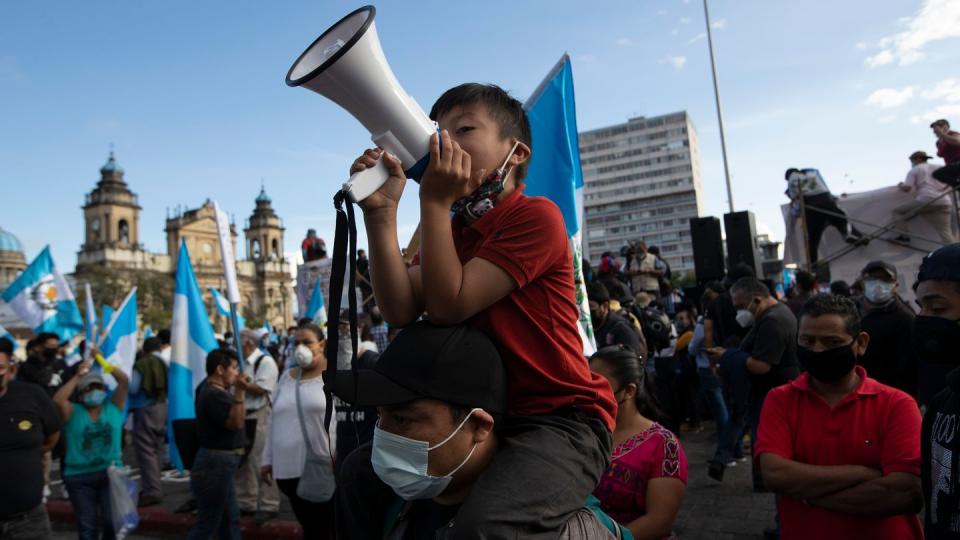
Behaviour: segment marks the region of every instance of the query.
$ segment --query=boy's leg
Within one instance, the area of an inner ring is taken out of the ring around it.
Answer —
[[[374,471],[371,463],[372,443],[365,443],[352,452],[344,459],[338,476],[334,507],[337,538],[342,540],[379,538],[383,536],[384,518],[389,505],[396,497],[392,489],[380,480]]]
[[[500,445],[493,460],[474,485],[468,498],[459,510],[452,527],[438,537],[453,540],[480,538],[491,539],[555,539],[569,518],[585,504],[587,496],[593,492],[608,464],[611,450],[611,436],[601,421],[589,418],[578,411],[564,415],[506,418],[500,434]]]

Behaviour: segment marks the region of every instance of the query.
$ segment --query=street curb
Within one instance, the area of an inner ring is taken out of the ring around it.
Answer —
[[[140,522],[136,532],[153,532],[183,536],[194,524],[196,520],[193,514],[189,513],[177,514],[160,507],[146,507],[138,510]],[[274,519],[260,526],[256,525],[251,518],[241,518],[240,525],[243,540],[298,539],[302,538],[302,530],[299,524],[294,521]],[[49,501],[46,506],[51,522],[58,523],[75,524],[76,521],[71,503],[64,501]]]

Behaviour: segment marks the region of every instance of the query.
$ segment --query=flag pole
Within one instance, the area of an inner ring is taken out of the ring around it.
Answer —
[[[718,86],[717,71],[714,54],[711,25],[708,8],[707,0],[703,0],[704,12],[706,23],[706,31],[712,72],[712,76],[721,144],[721,146],[729,209],[731,213],[735,212],[734,202],[727,155],[727,151],[725,139],[725,132]]]
[[[219,207],[214,201],[214,207],[221,254],[221,258],[226,284],[226,296],[230,306],[230,314],[234,336],[234,342],[238,356],[242,355],[242,343],[240,332],[238,313],[238,308],[240,297],[236,274],[235,261],[232,246],[231,232],[227,215]],[[240,373],[244,372],[245,358],[239,358],[238,364]]]

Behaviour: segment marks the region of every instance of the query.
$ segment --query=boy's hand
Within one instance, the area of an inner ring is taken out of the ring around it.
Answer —
[[[388,211],[397,209],[406,181],[406,176],[398,159],[378,148],[376,149],[367,149],[352,165],[350,171],[351,176],[356,173],[375,166],[378,159],[382,158],[390,174],[389,178],[377,191],[358,203],[365,214],[372,214],[378,211]]]
[[[430,162],[421,180],[420,198],[422,203],[437,204],[444,208],[449,208],[457,200],[473,193],[482,183],[486,170],[482,169],[471,175],[472,166],[470,154],[461,148],[459,144],[452,140],[448,132],[444,130],[441,135],[436,134],[432,135],[430,149]]]

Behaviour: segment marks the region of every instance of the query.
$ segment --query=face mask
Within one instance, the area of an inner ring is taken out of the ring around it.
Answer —
[[[851,344],[817,352],[801,346],[797,353],[800,364],[811,376],[821,382],[830,383],[840,380],[853,369],[856,363],[856,358]]]
[[[478,444],[475,444],[466,457],[458,466],[444,476],[431,476],[427,473],[429,451],[439,448],[447,442],[459,431],[474,412],[481,409],[473,409],[454,431],[444,440],[431,448],[427,442],[407,438],[384,431],[376,425],[374,433],[371,460],[375,472],[380,479],[387,484],[404,500],[430,499],[439,495],[447,488],[453,476],[472,456]]]
[[[43,351],[43,355],[46,359],[51,360],[55,359],[58,355],[58,348],[45,348]]]
[[[84,404],[88,407],[97,407],[101,405],[105,401],[106,395],[106,391],[97,389],[84,394],[82,399]]]
[[[960,364],[960,319],[954,320],[939,317],[918,315],[914,320],[913,331],[914,347],[919,358],[932,364]]]
[[[517,140],[500,168],[496,169],[487,176],[479,188],[472,194],[456,201],[451,208],[451,212],[474,220],[478,219],[494,208],[497,196],[503,191],[505,179],[507,174],[505,170],[507,163],[519,144]]]
[[[864,283],[864,295],[868,301],[874,304],[882,304],[887,302],[893,298],[893,293],[894,283],[889,283],[878,280],[866,280]]]
[[[305,345],[301,344],[296,346],[294,353],[294,359],[298,367],[302,369],[307,369],[311,367],[313,363],[313,352]]]
[[[736,315],[736,321],[740,326],[744,328],[748,328],[752,326],[755,322],[755,317],[749,310],[745,309],[738,309]]]

